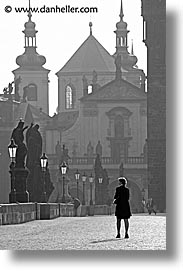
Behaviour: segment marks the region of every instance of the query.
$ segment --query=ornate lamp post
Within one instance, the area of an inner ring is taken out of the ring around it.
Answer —
[[[40,160],[41,160],[41,166],[43,174],[43,201],[45,204],[47,200],[46,195],[46,190],[45,183],[46,185],[45,179],[46,169],[48,161],[48,159],[45,153],[43,153],[43,154]]]
[[[77,168],[75,175],[77,186],[77,197],[79,200],[79,182],[80,174]]]
[[[82,177],[83,187],[83,196],[82,205],[85,205],[85,185],[87,177],[85,174],[85,171]]]
[[[63,189],[62,202],[65,203],[65,177],[67,170],[67,166],[65,162],[64,161],[60,167],[60,170],[62,175],[63,183]]]
[[[103,180],[102,176],[99,176],[98,178],[99,186],[100,184],[99,189],[99,196],[100,204],[103,204],[103,196],[104,198],[103,190],[102,186]]]
[[[12,203],[16,202],[16,197],[15,180],[15,175],[14,171],[15,165],[15,159],[16,155],[17,145],[16,146],[13,139],[11,139],[11,142],[9,146],[8,147],[9,154],[11,161],[10,167],[11,181],[11,191],[9,195],[9,202]]]
[[[92,186],[94,179],[92,175],[92,172],[89,178],[90,186],[90,205],[93,205],[92,192]]]

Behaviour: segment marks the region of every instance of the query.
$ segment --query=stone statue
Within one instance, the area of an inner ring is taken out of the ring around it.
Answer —
[[[23,97],[22,101],[25,102],[26,102],[26,99],[28,91],[28,86],[24,86],[26,87],[23,87]]]
[[[66,162],[67,165],[68,163],[69,158],[70,160],[69,151],[66,147],[65,149],[65,145],[63,145],[63,147],[61,155],[61,163]]]
[[[100,140],[99,140],[96,146],[96,156],[98,154],[101,158],[102,156],[102,146],[100,142]]]
[[[31,132],[33,129],[32,130],[34,123],[31,123],[30,127],[27,129],[26,134],[26,144],[28,149],[28,141],[31,134]]]
[[[87,155],[88,157],[92,157],[93,155],[93,147],[91,143],[91,142],[90,140],[87,146]]]
[[[27,154],[27,148],[25,144],[24,143],[24,133],[23,135],[24,130],[28,128],[28,126],[24,127],[24,122],[20,120],[16,128],[14,128],[12,133],[11,137],[14,141],[17,146],[18,146],[17,148],[15,161],[16,163],[15,167],[18,168],[25,168],[25,158]]]
[[[27,136],[28,151],[27,162],[27,166],[28,168],[33,167],[37,164],[40,163],[40,160],[42,152],[42,139],[41,135],[39,131],[39,126],[37,123],[33,128],[33,126],[29,128],[29,133]]]
[[[61,146],[58,140],[57,143],[55,147],[55,153],[58,159],[60,160],[61,156]]]
[[[94,69],[93,74],[92,82],[93,92],[97,92],[96,91],[99,87],[99,85],[97,83],[98,78],[97,73]]]
[[[93,74],[92,82],[94,86],[95,84],[96,86],[97,82],[98,76],[96,71],[94,69]]]
[[[21,78],[20,75],[17,79],[16,78],[14,82],[15,88],[15,99],[16,101],[20,101],[19,88],[19,86],[21,82]]]
[[[83,83],[83,96],[87,95],[88,93],[88,81],[85,75],[84,74],[82,79]]]
[[[13,90],[13,83],[15,82],[12,82],[8,84],[8,93],[11,94],[12,94]]]
[[[100,158],[100,156],[98,153],[95,160],[94,168],[95,172],[95,174],[97,177],[102,176],[103,170]]]

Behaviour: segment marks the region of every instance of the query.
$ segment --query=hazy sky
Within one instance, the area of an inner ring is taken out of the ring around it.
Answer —
[[[51,70],[49,75],[50,83],[50,112],[51,116],[55,112],[57,105],[57,78],[55,74],[67,61],[71,56],[89,35],[89,21],[93,21],[93,34],[97,39],[106,49],[112,55],[115,51],[115,36],[114,31],[116,28],[116,24],[119,20],[120,4],[121,0],[76,0],[31,0],[31,7],[41,7],[45,6],[50,7],[58,6],[62,7],[66,5],[77,7],[98,7],[98,13],[88,13],[84,14],[70,13],[33,13],[32,20],[36,23],[37,35],[37,52],[45,56],[47,61],[44,67]],[[13,9],[16,7],[28,6],[28,0],[1,0],[0,13],[0,31],[1,35],[0,52],[0,58],[1,62],[0,71],[0,88],[2,93],[4,87],[6,87],[10,81],[13,81],[13,75],[11,71],[17,68],[15,61],[17,56],[24,52],[24,35],[22,31],[24,28],[24,23],[28,20],[27,13],[17,13],[13,10],[9,14],[4,11],[5,6],[10,5]],[[146,48],[142,40],[141,0],[123,0],[124,19],[128,24],[129,33],[128,37],[129,45],[132,38],[134,42],[134,52],[138,59],[137,67],[144,69],[146,74]]]

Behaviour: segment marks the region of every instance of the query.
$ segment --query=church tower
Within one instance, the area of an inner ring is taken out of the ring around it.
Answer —
[[[27,102],[43,111],[49,115],[49,98],[48,94],[49,90],[48,85],[49,82],[48,75],[50,71],[42,66],[46,63],[46,58],[43,56],[38,54],[36,50],[37,49],[36,38],[37,30],[35,29],[36,25],[31,19],[32,15],[29,10],[28,17],[28,22],[25,23],[25,28],[23,31],[25,38],[25,46],[24,44],[25,52],[16,58],[16,62],[19,67],[13,71],[15,87],[18,82],[18,101]]]
[[[116,29],[114,32],[116,35],[116,51],[113,56],[116,57],[117,55],[121,55],[122,67],[124,71],[122,78],[126,80],[144,91],[145,89],[145,75],[143,71],[144,70],[138,69],[138,68],[136,64],[138,60],[136,56],[134,54],[134,49],[133,42],[132,40],[131,53],[128,52],[128,35],[129,31],[127,28],[127,23],[123,20],[124,16],[123,8],[123,4],[122,0],[121,0],[120,15],[119,13],[120,20],[116,25]]]

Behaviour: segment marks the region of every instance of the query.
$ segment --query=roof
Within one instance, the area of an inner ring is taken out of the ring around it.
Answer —
[[[87,95],[81,98],[79,99],[84,102],[89,101],[110,101],[131,100],[146,100],[146,93],[141,90],[141,89],[121,78],[120,80],[114,79],[113,81],[109,82],[100,88],[95,92]]]
[[[26,102],[22,102],[24,103],[20,103],[16,111],[15,116],[15,120],[17,123],[20,119],[21,118],[28,124],[32,123],[30,122],[41,121],[47,121],[51,120],[51,117],[45,113],[40,110],[40,108],[38,108]]]
[[[75,123],[78,118],[79,114],[79,111],[68,111],[66,112],[62,112],[57,114],[52,117],[50,123],[47,125],[46,129],[52,130],[57,129],[61,129],[59,130],[65,131],[71,128]]]
[[[57,74],[58,75],[65,72],[77,72],[82,73],[93,72],[93,69],[94,70],[98,72],[115,72],[115,68],[114,59],[108,52],[98,41],[95,37],[91,34],[83,43],[68,61],[60,70]]]

